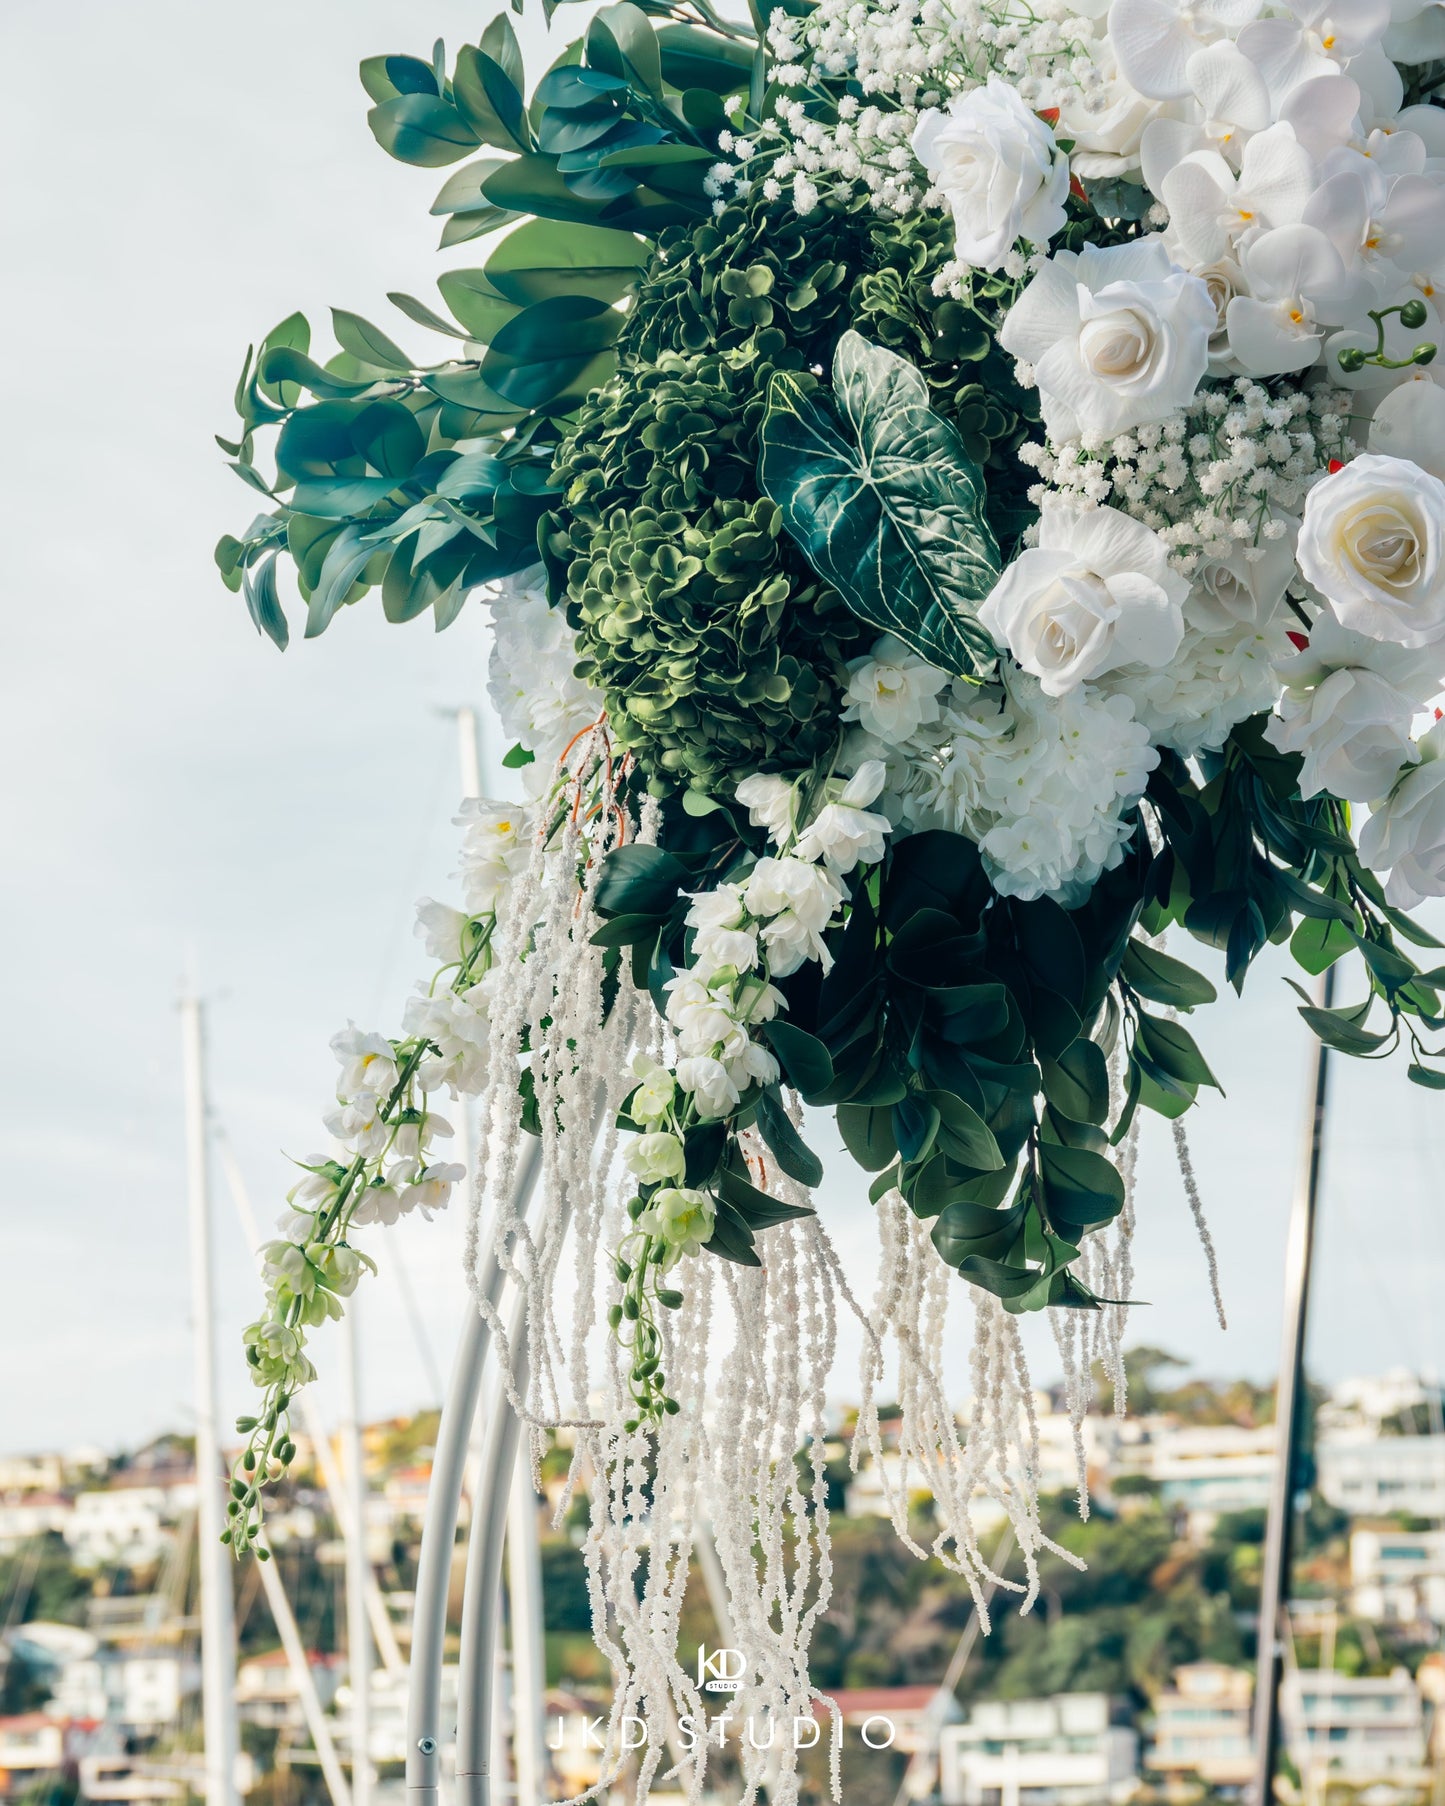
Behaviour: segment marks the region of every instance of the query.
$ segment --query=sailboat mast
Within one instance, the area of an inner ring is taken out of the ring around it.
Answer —
[[[1271,1485],[1258,1625],[1254,1731],[1255,1771],[1251,1806],[1270,1806],[1280,1738],[1279,1689],[1287,1602],[1292,1563],[1292,1535],[1305,1385],[1304,1362],[1311,1274],[1323,1152],[1329,1067],[1327,1046],[1317,1039],[1313,1048],[1305,1115],[1302,1154],[1286,1245],[1284,1311],[1275,1410],[1277,1457]],[[1329,1009],[1334,995],[1334,966],[1325,971],[1320,1002]]]
[[[201,1623],[205,1806],[238,1806],[235,1771],[238,1742],[235,1690],[235,1641],[230,1554],[220,1540],[226,1524],[226,1483],[220,1455],[214,1350],[214,1295],[210,1231],[209,1159],[203,1006],[189,983],[180,1003],[183,1058],[190,1241],[191,1292],[194,1303],[194,1350],[198,1558]]]

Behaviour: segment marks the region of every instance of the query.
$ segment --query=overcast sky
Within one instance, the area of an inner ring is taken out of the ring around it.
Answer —
[[[428,206],[443,176],[396,165],[369,138],[358,58],[476,36],[487,5],[360,0],[9,1],[4,26],[10,80],[4,112],[5,518],[3,1037],[5,1287],[0,1315],[0,1448],[126,1444],[188,1421],[191,1371],[176,990],[191,945],[209,1003],[212,1094],[265,1222],[290,1181],[283,1151],[310,1151],[334,1072],[326,1041],[348,1018],[393,1032],[418,962],[409,909],[419,893],[447,894],[457,784],[452,706],[482,699],[481,630],[473,608],[441,638],[425,622],[390,628],[370,600],[283,657],[259,640],[210,561],[217,535],[245,528],[257,499],[226,471],[211,434],[232,431],[230,397],[246,344],[299,305],[324,341],[328,304],[359,310],[428,359],[423,334],[389,312],[387,288],[428,295],[438,270],[480,261],[473,246],[438,257]],[[1218,1374],[1269,1374],[1276,1358],[1284,1222],[1296,1159],[1307,1044],[1274,963],[1201,1021],[1198,1032],[1227,1089],[1190,1123],[1233,1322],[1219,1333],[1163,1126],[1151,1121],[1141,1190],[1137,1333]],[[1312,1357],[1326,1378],[1405,1363],[1445,1368],[1445,1234],[1436,1205],[1445,1103],[1406,1084],[1402,1067],[1337,1062]],[[362,1297],[365,1405],[373,1415],[431,1403],[433,1385],[406,1306],[405,1273],[443,1371],[460,1321],[459,1220],[409,1224],[372,1242],[384,1274]],[[251,1257],[218,1183],[219,1342],[228,1414],[246,1402],[237,1332],[258,1302]],[[864,1187],[836,1161],[821,1200],[858,1285],[867,1286],[872,1227]]]

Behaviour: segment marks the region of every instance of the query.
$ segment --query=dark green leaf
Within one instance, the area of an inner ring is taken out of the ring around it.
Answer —
[[[521,306],[559,295],[584,295],[606,304],[618,301],[631,290],[647,260],[647,248],[634,235],[598,226],[567,224],[553,220],[532,220],[516,228],[497,246],[485,265],[485,275],[497,292]]]
[[[825,1045],[815,1037],[789,1023],[775,1020],[767,1024],[764,1031],[784,1070],[790,1084],[808,1101],[826,1090],[834,1078],[833,1062]]]
[[[399,161],[421,167],[440,167],[460,160],[478,147],[479,138],[454,106],[431,93],[403,93],[370,109],[368,123],[379,144]]]
[[[759,1100],[757,1128],[783,1172],[798,1183],[811,1188],[820,1184],[823,1176],[822,1163],[804,1141],[789,1118],[775,1085],[766,1089]]]
[[[481,367],[482,377],[507,400],[523,407],[541,407],[565,394],[598,355],[614,344],[623,324],[623,315],[599,301],[580,295],[560,295],[531,305],[495,333]]]
[[[1103,1155],[1087,1150],[1040,1141],[1038,1147],[1039,1167],[1049,1219],[1067,1235],[1075,1237],[1084,1231],[1112,1220],[1123,1206],[1124,1186],[1118,1170]]]
[[[1188,1009],[1215,1001],[1218,992],[1207,979],[1185,963],[1140,941],[1129,942],[1120,970],[1121,975],[1139,994],[1154,1001],[1182,1009]]]
[[[362,317],[349,311],[332,307],[333,327],[338,343],[361,362],[384,371],[406,372],[412,368],[411,360],[388,336]]]
[[[998,551],[983,515],[983,481],[953,427],[930,410],[925,379],[907,360],[848,331],[838,343],[834,365],[835,407],[808,379],[782,371],[772,377],[761,435],[760,482],[813,568],[839,591],[858,617],[895,635],[932,664],[968,676],[991,666],[995,650],[975,615],[1000,573]]]
[[[526,152],[532,148],[523,96],[502,66],[482,50],[466,45],[458,53],[452,85],[457,108],[475,140],[509,151]]]
[[[686,876],[684,868],[674,856],[655,846],[632,844],[616,848],[607,855],[595,895],[595,905],[599,913],[608,916],[632,914],[648,915],[657,918],[667,915],[676,901]]]
[[[1136,1029],[1136,1044],[1150,1062],[1181,1083],[1196,1086],[1203,1084],[1222,1090],[1190,1034],[1179,1023],[1141,1014]]]
[[[289,630],[279,599],[276,575],[276,553],[271,553],[253,570],[245,570],[242,577],[242,595],[254,625],[284,652],[289,640]]]
[[[1422,1087],[1435,1090],[1445,1090],[1445,1072],[1429,1068],[1417,1063],[1411,1063],[1406,1070],[1409,1080]]]
[[[774,1198],[754,1185],[735,1171],[725,1167],[717,1179],[717,1192],[738,1214],[750,1230],[757,1231],[814,1214],[811,1208],[789,1204]]]
[[[1041,1060],[1044,1092],[1049,1104],[1077,1123],[1102,1124],[1108,1112],[1109,1094],[1108,1063],[1102,1049],[1092,1040],[1081,1038],[1074,1041],[1055,1061]]]
[[[892,1113],[890,1109],[843,1103],[836,1108],[836,1120],[845,1145],[855,1161],[864,1171],[875,1172],[889,1168],[897,1158],[899,1152],[892,1124]]]

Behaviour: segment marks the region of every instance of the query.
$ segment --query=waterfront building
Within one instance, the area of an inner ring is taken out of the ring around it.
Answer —
[[[1138,1784],[1138,1740],[1134,1729],[1118,1721],[1120,1714],[1107,1694],[1078,1692],[1049,1699],[976,1702],[966,1724],[946,1726],[940,1735],[940,1799],[943,1806],[1072,1806],[1124,1800]]]
[[[1154,1743],[1143,1759],[1146,1768],[1167,1776],[1194,1776],[1211,1787],[1240,1787],[1250,1780],[1253,1768],[1251,1721],[1253,1678],[1249,1672],[1216,1662],[1197,1662],[1176,1668],[1173,1688],[1160,1694],[1154,1702]]]

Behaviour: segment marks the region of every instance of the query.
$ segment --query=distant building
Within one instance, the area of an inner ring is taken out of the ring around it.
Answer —
[[[0,1493],[37,1491],[56,1493],[64,1486],[66,1464],[60,1455],[55,1453],[0,1456]]]
[[[78,1765],[78,1798],[95,1806],[167,1806],[186,1797],[187,1789],[183,1780],[149,1773],[130,1756],[118,1754],[82,1757]]]
[[[64,1534],[73,1516],[74,1504],[65,1494],[44,1491],[13,1492],[0,1499],[0,1555],[13,1554],[32,1539],[51,1533]]]
[[[1160,1694],[1154,1703],[1154,1742],[1144,1758],[1145,1768],[1171,1776],[1193,1775],[1212,1787],[1243,1785],[1251,1779],[1253,1768],[1251,1721],[1253,1678],[1249,1672],[1215,1662],[1198,1662],[1175,1669],[1173,1689]]]
[[[112,1565],[143,1567],[156,1563],[166,1551],[169,1540],[166,1524],[172,1515],[164,1488],[139,1486],[78,1493],[73,1511],[62,1531],[77,1566],[84,1568]]]
[[[1235,1425],[1181,1425],[1156,1422],[1122,1445],[1120,1473],[1137,1473],[1155,1482],[1162,1500],[1204,1517],[1267,1507],[1274,1464],[1276,1440],[1273,1424],[1252,1428]]]
[[[285,1651],[279,1649],[243,1660],[237,1670],[236,1695],[239,1716],[243,1721],[271,1729],[300,1728],[305,1724],[299,1690]],[[309,1650],[306,1661],[322,1708],[329,1708],[335,1697],[344,1665],[341,1656]]]
[[[945,1726],[940,1738],[940,1798],[944,1806],[1066,1806],[1125,1799],[1137,1783],[1138,1741],[1134,1730],[1116,1722],[1110,1699],[1102,1693],[1062,1694],[1052,1699],[977,1702],[966,1725]]]
[[[65,1759],[65,1727],[62,1718],[39,1712],[0,1718],[0,1798],[14,1798],[43,1777],[61,1774]]]
[[[129,1735],[154,1735],[177,1718],[183,1699],[199,1690],[200,1674],[197,1662],[172,1650],[138,1651],[96,1647],[90,1655],[68,1658],[54,1670],[50,1708],[60,1716],[103,1720],[123,1728]]]
[[[1317,1451],[1318,1483],[1320,1494],[1333,1507],[1357,1517],[1377,1517],[1401,1514],[1431,1518],[1445,1518],[1445,1435],[1384,1437],[1366,1442],[1323,1440]]]
[[[1377,1622],[1445,1624],[1445,1532],[1414,1533],[1356,1529],[1350,1540],[1351,1584],[1350,1609],[1356,1616]]]
[[[1354,1782],[1405,1780],[1423,1771],[1426,1749],[1422,1700],[1407,1670],[1401,1668],[1388,1677],[1349,1676],[1301,1669],[1286,1676],[1281,1687],[1281,1711],[1287,1751],[1302,1775],[1324,1771]]]

